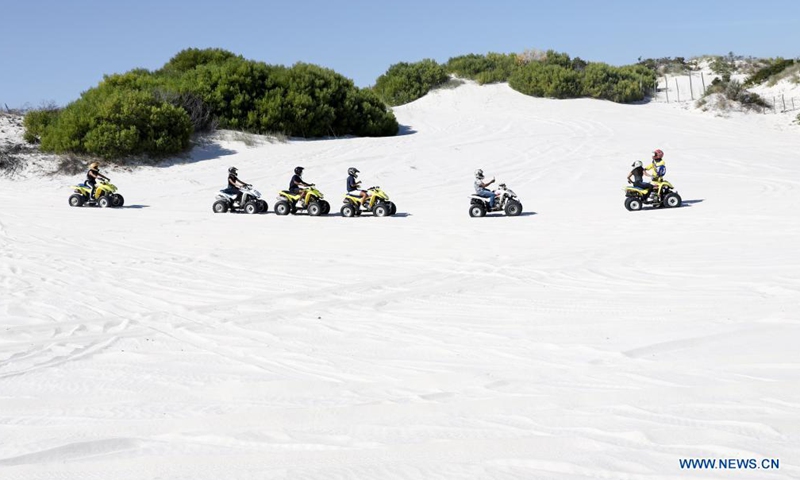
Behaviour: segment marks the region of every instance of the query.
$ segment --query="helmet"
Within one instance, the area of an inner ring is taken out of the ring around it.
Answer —
[[[97,162],[93,162],[89,165],[89,169],[98,169],[99,167],[99,163]]]
[[[632,167],[637,168],[642,167],[643,165],[641,161],[635,161],[632,165]]]
[[[663,158],[664,154],[663,150],[657,149],[653,151],[653,159],[657,159],[659,160]]]
[[[230,167],[228,170],[229,173],[232,174],[236,174],[238,170],[237,169],[236,167]]]
[[[294,169],[294,173],[298,175],[302,175],[302,173],[304,169],[304,167],[299,166]]]
[[[349,167],[351,168],[348,168],[348,175],[353,175],[351,176],[357,177],[357,173],[359,173],[359,170],[353,167]]]
[[[482,179],[484,178],[484,174],[482,169],[479,169],[474,172],[476,179]]]

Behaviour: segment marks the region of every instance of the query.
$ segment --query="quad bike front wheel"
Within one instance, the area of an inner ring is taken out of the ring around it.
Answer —
[[[664,207],[673,208],[680,207],[682,203],[682,199],[677,193],[671,192],[665,196],[662,203]]]
[[[625,200],[625,208],[630,211],[639,211],[642,207],[642,202],[640,198],[630,197]]]
[[[74,194],[69,197],[68,201],[70,206],[75,207],[79,207],[83,205],[85,200],[83,196],[78,194]]]
[[[477,218],[484,217],[486,214],[486,207],[482,204],[472,204],[469,209],[469,213],[470,217]]]
[[[244,209],[245,213],[250,214],[255,214],[260,212],[261,210],[260,204],[256,201],[250,201],[245,204]]]
[[[319,202],[322,208],[321,213],[323,215],[327,215],[330,211],[331,207],[330,203],[325,200],[322,200]]]
[[[388,215],[389,215],[390,209],[386,204],[379,204],[374,207],[373,212],[375,216],[380,217],[384,217]]]
[[[308,214],[311,216],[318,216],[322,214],[323,209],[322,205],[318,202],[311,202],[307,207]]]
[[[120,194],[114,194],[112,198],[112,204],[113,206],[118,208],[123,206],[124,204],[124,197]]]
[[[268,210],[268,205],[266,201],[262,200],[258,200],[259,210],[259,212],[264,213],[266,213]]]
[[[504,211],[507,216],[519,216],[522,212],[522,206],[520,202],[514,201],[509,201],[506,205]]]
[[[390,201],[388,203],[390,209],[389,214],[390,215],[395,215],[397,211],[397,208],[395,203]]]

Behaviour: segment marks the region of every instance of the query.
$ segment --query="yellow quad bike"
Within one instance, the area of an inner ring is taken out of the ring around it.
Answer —
[[[672,184],[663,179],[655,179],[651,182],[652,188],[651,194],[648,196],[646,190],[632,186],[625,187],[625,208],[630,211],[640,211],[644,205],[651,205],[655,208],[665,207],[670,208],[680,207],[682,204],[682,199]]]
[[[295,214],[299,210],[306,210],[310,216],[317,216],[329,214],[331,206],[324,198],[322,193],[316,188],[314,184],[310,184],[310,186],[302,190],[297,194],[293,194],[286,190],[279,191],[278,202],[274,205],[275,214],[284,216],[290,213]]]
[[[367,198],[362,202],[361,196],[346,194],[343,201],[344,205],[340,209],[342,216],[349,217],[360,216],[362,212],[372,212],[375,216],[380,217],[390,216],[396,214],[397,209],[395,204],[389,200],[389,195],[378,186],[374,186],[367,189]]]
[[[69,205],[73,207],[90,206],[99,206],[103,208],[112,207],[122,207],[124,203],[123,195],[116,193],[118,188],[109,182],[100,179],[96,185],[94,197],[91,196],[91,186],[84,184],[72,185],[73,193],[68,199]]]

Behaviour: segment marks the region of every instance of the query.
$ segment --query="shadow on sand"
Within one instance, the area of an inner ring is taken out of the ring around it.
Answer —
[[[487,213],[485,217],[481,217],[484,218],[514,218],[508,216],[501,212],[490,212],[492,213]],[[537,215],[537,212],[530,211],[532,212],[523,212],[519,215],[517,216],[521,217],[525,217]]]
[[[398,131],[397,136],[410,135],[416,134],[418,132],[417,131],[413,129],[413,127],[405,125],[400,125]]]

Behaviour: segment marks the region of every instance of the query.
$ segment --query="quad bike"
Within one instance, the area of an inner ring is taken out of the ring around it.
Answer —
[[[260,192],[254,189],[251,185],[247,184],[242,188],[240,193],[228,193],[224,189],[219,191],[213,204],[212,208],[215,213],[221,213],[243,211],[248,214],[265,213],[268,209],[268,205],[266,201],[262,200]]]
[[[117,193],[117,187],[107,181],[100,179],[96,186],[94,196],[91,193],[92,187],[84,183],[72,186],[74,192],[68,199],[69,205],[74,207],[87,206],[99,206],[103,208],[110,207],[122,207],[124,204],[124,199],[122,195]]]
[[[340,210],[342,216],[347,217],[359,216],[364,212],[372,212],[375,216],[382,217],[394,215],[397,211],[395,203],[389,200],[389,196],[378,186],[374,186],[367,189],[367,197],[363,201],[361,196],[346,194],[343,201],[343,205]]]
[[[295,195],[286,190],[279,191],[278,201],[274,207],[275,213],[279,215],[287,215],[290,213],[294,214],[299,210],[306,210],[310,216],[314,216],[325,215],[329,213],[331,208],[329,202],[323,199],[323,194],[312,184]]]
[[[489,212],[503,212],[508,216],[519,216],[523,210],[522,205],[516,194],[503,183],[498,185],[498,189],[494,192],[496,197],[495,200],[494,208],[490,208],[490,199],[474,194],[470,196],[471,203],[468,214],[472,217],[484,217]]]
[[[665,207],[669,208],[680,207],[682,203],[682,199],[671,183],[663,179],[654,179],[651,184],[652,188],[649,197],[647,194],[647,190],[633,186],[629,186],[625,188],[625,208],[630,211],[636,211],[641,210],[644,205],[651,205],[655,208]]]

